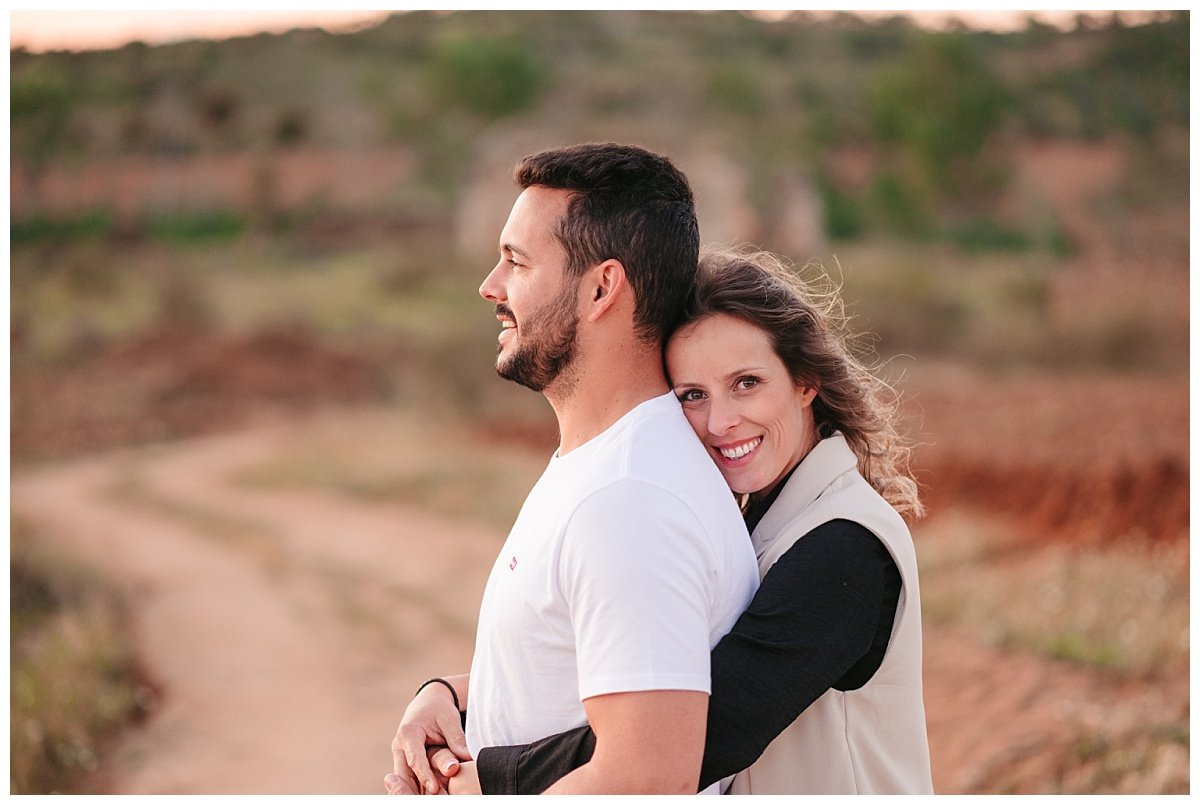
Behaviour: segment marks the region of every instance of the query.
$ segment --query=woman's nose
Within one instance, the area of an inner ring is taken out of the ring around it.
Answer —
[[[710,432],[714,435],[722,435],[730,431],[740,421],[740,415],[733,404],[713,399],[710,404],[709,409],[708,425]]]

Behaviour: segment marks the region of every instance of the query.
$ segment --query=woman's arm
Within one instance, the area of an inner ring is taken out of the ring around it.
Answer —
[[[861,687],[877,669],[885,653],[900,592],[900,572],[883,544],[865,526],[839,519],[820,526],[796,542],[770,569],[746,612],[712,651],[712,691],[707,725],[708,735],[700,782],[701,788],[748,767],[809,705],[831,688]],[[849,687],[841,683],[850,676],[857,677]]]
[[[483,794],[539,794],[563,776],[591,759],[595,748],[595,736],[589,724],[525,745],[486,747],[480,750],[476,759],[480,785]]]
[[[849,689],[863,685],[883,659],[899,596],[899,572],[886,548],[868,529],[850,521],[836,520],[820,526],[795,543],[768,572],[752,602],[712,653],[712,684],[700,789],[747,767],[807,706],[832,687]],[[527,745],[483,748],[476,759],[483,793],[537,794],[545,790],[560,777],[589,760],[595,747],[595,736],[587,725]]]

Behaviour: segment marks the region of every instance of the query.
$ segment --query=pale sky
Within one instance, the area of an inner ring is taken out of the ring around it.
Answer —
[[[221,38],[265,32],[280,33],[296,27],[325,27],[331,30],[342,30],[376,23],[387,15],[388,11],[333,11],[301,10],[221,11],[12,11],[10,17],[10,48],[22,46],[34,52],[56,49],[97,49],[118,47],[131,41],[139,40],[152,44],[192,38]]]
[[[71,50],[113,48],[135,40],[155,44],[189,38],[221,38],[265,32],[279,33],[297,27],[323,27],[333,31],[349,30],[374,24],[390,13],[385,9],[336,11],[309,9],[286,9],[238,11],[226,7],[218,11],[161,11],[158,3],[152,9],[132,11],[88,10],[11,11],[9,15],[10,48],[23,47],[34,52],[58,49]],[[885,11],[868,6],[857,9],[864,15],[910,14],[925,24],[939,28],[950,16],[962,19],[975,27],[1008,30],[1022,28],[1026,17],[1032,15],[1046,22],[1069,26],[1079,11],[1042,3],[1040,11],[994,10],[966,12],[924,9],[908,12]],[[1081,12],[1094,16],[1111,14],[1111,10]],[[770,3],[755,3],[756,8],[770,9]]]

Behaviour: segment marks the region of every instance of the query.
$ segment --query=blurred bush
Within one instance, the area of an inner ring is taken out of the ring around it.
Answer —
[[[549,68],[535,56],[535,44],[515,37],[496,38],[461,35],[437,41],[432,48],[426,70],[431,93],[446,102],[457,105],[485,120],[492,120],[519,115],[532,106],[550,81]]]
[[[151,236],[157,239],[177,245],[202,244],[218,241],[235,239],[245,231],[247,222],[243,216],[228,210],[184,212],[170,214],[157,214],[148,221],[148,229]]]
[[[96,767],[100,743],[115,730],[148,711],[153,694],[140,681],[117,593],[93,573],[46,549],[29,525],[17,518],[11,520],[10,594],[11,670],[10,691],[10,794],[70,793]]]
[[[895,61],[881,69],[868,86],[869,111],[875,140],[886,148],[896,150],[920,167],[918,179],[945,196],[958,197],[989,191],[992,167],[985,146],[996,133],[1013,100],[965,34],[921,34],[910,37],[907,46]]]

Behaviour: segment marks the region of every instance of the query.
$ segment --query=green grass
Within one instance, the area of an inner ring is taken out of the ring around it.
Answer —
[[[1130,544],[1082,549],[1064,545],[1042,545],[1038,551],[1011,550],[1014,535],[999,521],[947,512],[934,521],[916,526],[915,533],[920,564],[923,615],[932,623],[962,627],[995,644],[1030,650],[1051,658],[1126,675],[1155,673],[1187,662],[1190,655],[1188,545],[1151,546]]]
[[[201,246],[217,242],[233,240],[242,235],[247,226],[246,218],[239,214],[225,210],[191,211],[151,216],[146,224],[147,232],[157,240],[180,246]]]
[[[948,228],[946,234],[949,240],[962,251],[970,253],[977,253],[993,251],[1008,252],[1020,252],[1029,250],[1033,245],[1032,239],[1025,233],[1003,225],[991,219],[975,219]]]
[[[96,210],[72,216],[52,218],[38,215],[27,219],[13,221],[10,230],[11,245],[15,247],[34,243],[50,241],[66,241],[94,239],[106,236],[111,230],[111,216],[107,210]]]
[[[48,548],[42,535],[16,517],[11,522],[11,566],[10,794],[68,793],[74,791],[85,776],[96,769],[105,739],[144,713],[151,704],[151,692],[140,682],[119,596],[101,577]]]
[[[1186,720],[1164,720],[1161,716],[1149,720],[1148,724],[1112,735],[1090,730],[1081,735],[1063,761],[1053,793],[1098,794],[1188,794],[1190,789],[1190,729]]]

